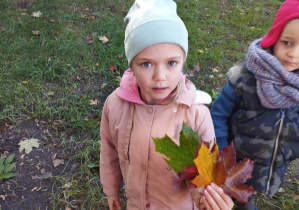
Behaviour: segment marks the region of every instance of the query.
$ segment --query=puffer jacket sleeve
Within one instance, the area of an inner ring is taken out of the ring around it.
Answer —
[[[108,196],[118,196],[119,194],[120,185],[122,181],[122,177],[119,163],[119,159],[116,147],[111,134],[109,119],[109,96],[105,103],[103,108],[101,121],[100,132],[101,141],[100,164],[100,179],[103,186],[103,192]]]
[[[214,126],[217,143],[219,147],[219,151],[221,150],[228,145],[228,121],[234,108],[238,103],[240,101],[240,97],[238,96],[229,82],[226,83],[226,84],[219,95],[216,100],[213,104],[211,110],[211,114]]]
[[[215,135],[214,128],[210,112],[208,108],[204,105],[200,105],[198,108],[196,115],[199,116],[196,120],[195,127],[195,129],[199,136],[202,141],[209,143],[211,149],[212,145],[213,146],[215,138]]]

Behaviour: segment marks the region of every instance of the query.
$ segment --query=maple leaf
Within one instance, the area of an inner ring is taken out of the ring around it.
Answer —
[[[171,168],[176,172],[182,173],[182,169],[194,164],[193,160],[196,156],[196,152],[200,143],[200,139],[197,133],[192,130],[193,129],[189,127],[184,124],[183,125],[181,132],[180,131],[179,145],[178,145],[170,138],[166,135],[162,138],[153,138],[156,147],[156,151],[160,153],[165,155],[167,158],[163,158]]]
[[[197,156],[194,160],[195,165],[197,166],[198,174],[191,182],[199,188],[200,187],[204,187],[212,182],[213,182],[218,185],[224,184],[226,172],[224,168],[223,163],[222,161],[218,162],[217,163],[218,153],[218,146],[216,143],[213,148],[213,152],[210,151],[205,144],[202,144],[198,152]]]
[[[255,191],[252,186],[249,186],[245,184],[246,180],[252,177],[252,174],[254,161],[249,161],[251,160],[245,157],[244,159],[230,168],[227,173],[228,173],[224,185],[220,185],[223,189],[228,195],[232,196],[242,203],[246,203],[249,197],[251,197],[252,193],[255,192]]]
[[[32,139],[25,140],[20,142],[18,145],[20,145],[19,150],[19,152],[22,152],[25,148],[25,153],[28,154],[32,151],[33,147],[34,147],[38,148],[39,146],[39,141],[38,139],[30,138]]]

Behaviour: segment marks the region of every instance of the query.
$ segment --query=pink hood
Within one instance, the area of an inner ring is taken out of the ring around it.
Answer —
[[[141,99],[138,89],[138,85],[136,81],[136,79],[131,70],[132,69],[127,69],[123,75],[121,80],[120,85],[121,86],[116,89],[116,94],[121,98],[127,101],[132,102],[138,104],[145,104]],[[198,90],[196,92],[196,89],[192,82],[186,79],[185,75],[182,72],[181,76],[181,80],[185,80],[186,88],[186,89],[182,91],[186,91],[186,93],[184,94],[180,94],[180,95],[177,102],[185,104],[189,106],[193,104],[210,104],[212,100],[210,96],[206,93],[202,91]],[[191,93],[191,97],[190,99],[190,95]]]

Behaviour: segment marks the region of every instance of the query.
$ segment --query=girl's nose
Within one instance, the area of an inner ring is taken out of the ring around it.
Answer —
[[[157,66],[154,71],[154,80],[157,81],[164,81],[166,78],[166,72],[165,68],[161,67],[162,66]]]

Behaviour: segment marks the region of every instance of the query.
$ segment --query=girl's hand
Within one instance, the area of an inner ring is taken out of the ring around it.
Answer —
[[[108,203],[109,205],[109,209],[112,210],[121,210],[122,206],[121,207],[121,203],[118,196],[107,196]]]
[[[205,209],[210,210],[230,210],[233,208],[234,204],[234,203],[230,196],[225,193],[222,188],[213,183],[212,183],[206,187],[203,191],[202,201],[205,208]]]

